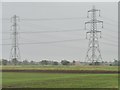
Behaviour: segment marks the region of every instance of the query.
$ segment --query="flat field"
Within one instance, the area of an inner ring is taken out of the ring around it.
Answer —
[[[55,65],[57,66],[53,65],[44,65],[46,66],[42,65],[24,65],[18,66],[19,65],[15,66],[4,66],[3,65],[2,70],[97,70],[112,71],[118,71],[118,66],[77,66],[71,65],[65,66],[67,65],[63,66],[65,65]]]
[[[3,75],[3,87],[16,88],[16,87],[19,88],[29,88],[27,87],[32,88],[117,88],[118,86],[118,79],[117,81],[118,77],[117,74],[66,74],[58,73],[60,74],[56,73],[55,74],[51,73],[25,73],[9,72],[4,72]]]
[[[3,72],[2,75],[3,75],[2,79],[3,83],[3,88],[37,88],[117,88],[118,86],[118,74],[111,74],[113,73],[106,74],[102,73],[101,75],[100,73],[98,74],[76,73],[50,73],[32,72]],[[24,69],[37,70],[41,69],[44,70],[44,69],[49,70],[55,70],[59,69],[64,70],[102,70],[117,71],[118,69],[118,67],[110,66],[6,66],[2,68],[5,70],[9,70],[13,69],[18,70]]]

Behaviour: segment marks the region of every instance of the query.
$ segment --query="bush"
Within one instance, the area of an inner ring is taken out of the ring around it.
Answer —
[[[63,65],[69,65],[70,63],[70,62],[66,60],[62,60],[61,63]]]
[[[53,65],[58,65],[58,63],[59,62],[55,61],[54,60]]]

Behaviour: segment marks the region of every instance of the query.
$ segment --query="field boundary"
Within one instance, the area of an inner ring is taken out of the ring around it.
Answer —
[[[97,74],[115,74],[120,73],[120,72],[116,71],[112,71],[100,70],[2,70],[2,72],[28,72],[41,73],[84,73]]]

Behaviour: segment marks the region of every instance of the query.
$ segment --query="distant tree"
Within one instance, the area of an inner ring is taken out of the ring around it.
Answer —
[[[76,62],[74,59],[72,63],[74,66]]]
[[[63,65],[69,65],[70,63],[70,62],[66,60],[62,60],[61,63]]]
[[[12,63],[15,65],[19,64],[18,63],[18,61],[15,57],[13,60],[12,58]]]
[[[24,60],[22,63],[25,65],[28,65],[29,63],[29,61],[28,60]]]
[[[58,63],[59,62],[55,61],[54,60],[53,65],[58,65]]]
[[[2,60],[2,65],[7,65],[8,61],[9,60],[3,59]]]
[[[46,60],[42,60],[40,63],[43,65],[48,65],[49,63],[50,62]]]
[[[34,61],[30,61],[31,66],[32,65],[35,65],[35,62]]]
[[[106,60],[105,63],[108,63]]]
[[[120,66],[120,60],[118,60],[118,66]]]
[[[18,65],[22,65],[23,64],[22,61],[18,61]]]
[[[106,62],[102,61],[101,63],[104,64]]]
[[[97,61],[93,64],[96,65],[100,65],[100,62],[97,62]]]
[[[10,65],[12,65],[12,61],[10,59],[7,64]]]
[[[91,65],[100,65],[100,62],[96,62],[98,61],[91,63],[88,64]]]
[[[0,65],[2,65],[2,60],[0,58]]]
[[[118,60],[114,59],[113,64],[111,65],[118,66],[119,63]]]

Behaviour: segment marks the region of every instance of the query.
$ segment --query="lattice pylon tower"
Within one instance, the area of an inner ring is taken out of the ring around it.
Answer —
[[[97,12],[99,12],[99,17],[100,15],[100,10],[94,8],[96,7],[94,5],[93,8],[90,10],[89,10],[87,14],[88,14],[87,17],[90,18],[91,18],[91,20],[87,22],[85,22],[85,28],[86,30],[86,26],[88,23],[90,28],[89,31],[86,32],[86,40],[89,33],[89,41],[87,53],[86,57],[85,62],[92,64],[97,64],[102,61],[102,58],[99,46],[99,44],[98,37],[99,39],[98,35],[99,35],[101,39],[101,31],[98,31],[97,28],[97,24],[100,23],[102,24],[101,27],[102,25],[102,29],[103,27],[103,21],[97,20],[96,16],[97,18]]]
[[[20,59],[20,53],[18,39],[18,31],[19,27],[18,26],[17,21],[19,21],[19,17],[15,15],[11,18],[11,22],[13,23],[11,27],[12,33],[11,31],[12,40],[12,44],[10,54],[10,60],[13,60],[15,65],[16,64],[18,63],[16,61]]]

